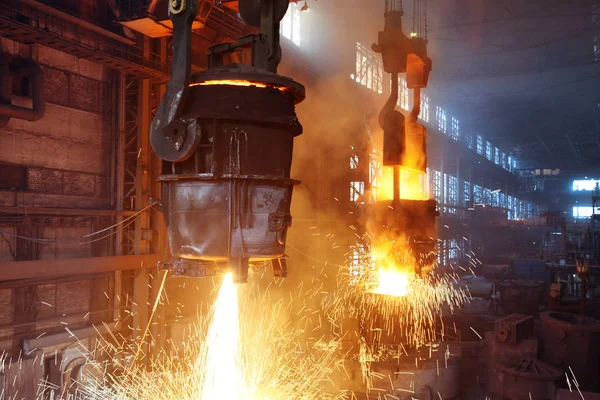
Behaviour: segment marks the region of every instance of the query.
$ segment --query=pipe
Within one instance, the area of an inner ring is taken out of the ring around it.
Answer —
[[[0,120],[0,127],[7,126],[9,118],[15,118],[30,121],[36,121],[42,118],[45,112],[44,85],[44,74],[42,69],[37,65],[31,65],[29,75],[32,81],[32,109],[24,107],[13,105],[9,101],[5,103],[0,103],[0,117],[5,117]],[[8,81],[7,76],[10,78],[11,88],[12,91],[12,76],[9,70],[7,75],[6,67],[5,63],[0,72],[2,75],[1,80],[3,88]]]

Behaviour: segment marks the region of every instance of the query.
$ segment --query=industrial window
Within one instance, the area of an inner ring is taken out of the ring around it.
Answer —
[[[351,75],[352,79],[364,86],[380,94],[383,93],[383,65],[380,57],[372,51],[359,43],[357,43],[356,68],[355,74]]]
[[[356,169],[358,168],[359,156],[356,154],[354,154],[350,156],[350,169]]]
[[[477,135],[477,153],[481,155],[484,155],[484,141],[482,136],[481,135]]]
[[[490,192],[492,204],[495,207],[502,207],[502,193],[499,192],[495,190],[491,191],[493,192]]]
[[[501,163],[500,148],[499,150],[496,146],[494,149],[494,160],[495,164],[500,165]]]
[[[19,165],[0,164],[0,189],[5,190],[27,190],[27,168]]]
[[[505,208],[506,208],[507,204],[506,203],[506,195],[504,193],[500,193],[499,196],[500,207]]]
[[[280,28],[281,35],[286,38],[292,41],[295,45],[300,46],[301,44],[301,11],[297,3],[291,3],[284,17],[281,21]]]
[[[449,239],[448,256],[448,262],[451,263],[456,263],[458,260],[458,247],[457,240],[455,239],[451,239],[450,241]]]
[[[493,148],[490,142],[488,141],[486,141],[486,158],[491,161],[493,161]]]
[[[434,199],[439,203],[442,203],[441,192],[441,175],[440,171],[434,170],[432,170],[432,183]]]
[[[514,198],[513,201],[513,218],[516,220],[520,219],[520,200],[519,200],[516,198]]]
[[[436,106],[436,117],[438,129],[443,133],[447,133],[447,122],[446,111],[442,108],[440,106]]]
[[[533,215],[533,204],[529,202],[527,202],[526,205],[526,216],[527,218],[531,218]]]
[[[473,202],[478,204],[482,204],[483,202],[483,194],[482,187],[478,185],[474,185],[473,188]]]
[[[350,246],[349,257],[349,264],[350,284],[357,284],[365,274],[375,269],[375,264],[371,257],[369,249],[367,245],[360,243],[356,243],[358,244]],[[365,271],[365,268],[368,264],[367,271]]]
[[[503,168],[508,170],[507,159],[507,154],[505,152],[501,152],[501,164]]]
[[[438,263],[443,266],[447,265],[448,257],[448,240],[439,240],[438,243]]]
[[[446,212],[446,204],[448,204],[448,176],[445,172],[442,177],[443,179],[443,186],[442,190],[443,190],[441,202],[444,206],[443,208],[443,212]]]
[[[454,175],[449,175],[447,180],[448,184],[447,197],[447,205],[452,206],[447,209],[450,214],[456,214],[456,208],[458,205],[458,189],[459,191],[458,181],[457,177],[453,176]]]
[[[401,107],[401,108],[405,110],[409,110],[409,95],[406,80],[400,76],[398,84],[398,98],[397,105]]]
[[[514,171],[518,169],[518,164],[516,159],[514,158],[513,157],[512,164],[512,171]]]
[[[352,181],[350,184],[350,201],[354,202],[358,202],[362,197],[364,195],[364,191],[365,185],[363,181]]]
[[[482,203],[486,205],[490,205],[492,202],[492,194],[490,189],[486,188],[483,189]]]
[[[592,216],[593,214],[593,209],[592,207],[584,206],[574,206],[573,209],[573,217],[576,218],[588,218]],[[597,207],[596,212],[598,215],[600,212],[600,208]]]
[[[453,139],[458,141],[460,136],[459,127],[459,121],[457,118],[453,117],[451,119],[451,136]]]
[[[512,157],[509,153],[508,158],[508,167],[507,169],[512,172]]]
[[[592,191],[596,188],[596,184],[600,186],[600,180],[589,179],[587,180],[574,180],[572,183],[572,190],[575,191]]]
[[[469,149],[473,149],[474,147],[473,135],[472,134],[468,134],[466,135],[465,136],[465,142],[467,145]]]
[[[471,183],[468,181],[464,181],[463,186],[463,196],[464,202],[463,206],[465,207],[469,207],[472,199],[471,198],[471,193],[470,191],[471,187]]]
[[[508,218],[509,220],[513,220],[514,219],[513,210],[513,197],[509,195],[508,197],[507,195],[507,202],[508,214]]]
[[[421,92],[421,102],[420,119],[425,122],[429,124],[429,97]]]

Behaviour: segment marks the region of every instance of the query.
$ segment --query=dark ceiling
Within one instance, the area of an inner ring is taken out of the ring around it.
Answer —
[[[594,60],[594,38],[597,34],[600,47],[600,0],[429,0],[427,6],[429,49],[434,65],[429,88],[441,102],[450,106],[452,114],[458,115],[461,121],[461,129],[482,134],[504,150],[517,154],[524,163],[532,167],[558,168],[575,173],[600,170],[600,128],[599,119],[600,59]],[[404,0],[408,16],[413,2]],[[594,13],[599,21],[594,21]]]

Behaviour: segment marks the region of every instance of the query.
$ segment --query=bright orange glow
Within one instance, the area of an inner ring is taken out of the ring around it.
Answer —
[[[264,88],[271,87],[283,91],[287,90],[287,87],[280,86],[276,86],[268,85],[264,83],[245,80],[207,80],[209,81],[200,82],[191,84],[190,86],[215,85],[238,86],[250,87],[252,86],[260,88]]]
[[[409,294],[409,282],[410,276],[409,272],[390,269],[390,270],[383,268],[379,268],[378,273],[378,286],[371,292],[378,294],[401,297]]]
[[[378,294],[401,297],[409,294],[410,280],[414,273],[414,268],[401,265],[402,261],[398,260],[395,254],[394,243],[386,241],[378,245],[374,245],[371,250],[371,259],[376,269],[375,282],[370,291],[370,292]]]
[[[406,168],[401,168],[400,175],[400,199],[417,200],[428,200],[429,196],[425,192],[423,183],[426,178],[425,174],[415,170]],[[393,167],[382,167],[382,172],[380,180],[376,188],[376,201],[391,200],[394,198],[393,187]]]
[[[202,356],[199,360],[199,370],[204,372],[201,399],[215,399],[219,398],[242,399],[245,393],[242,364],[240,349],[240,332],[237,285],[232,282],[232,273],[227,273],[225,276],[212,310],[212,318]]]

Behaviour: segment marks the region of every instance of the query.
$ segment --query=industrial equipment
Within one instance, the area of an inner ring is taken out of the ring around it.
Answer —
[[[213,46],[210,50],[207,70],[190,76],[192,28],[197,5],[193,0],[170,0],[169,13],[173,28],[173,61],[170,79],[151,127],[150,139],[153,149],[163,161],[160,179],[163,188],[162,209],[168,229],[170,249],[173,259],[160,265],[179,275],[193,277],[209,275],[228,270],[232,271],[236,283],[246,282],[250,263],[258,267],[271,263],[275,276],[286,276],[286,265],[284,255],[287,230],[291,224],[290,206],[293,186],[300,183],[290,178],[294,137],[303,132],[295,113],[295,105],[305,98],[304,86],[276,73],[281,57],[279,38],[279,22],[287,12],[288,0],[239,0],[240,15],[247,24],[260,29],[260,33],[241,38],[238,42]],[[252,66],[224,63],[237,49],[252,48]]]
[[[600,366],[598,362],[600,358],[600,321],[589,317],[563,312],[545,312],[540,314],[541,320],[541,360],[560,369],[566,374],[571,374],[577,379],[580,390],[585,391],[598,391],[600,387],[599,375],[600,377]]]
[[[426,129],[418,122],[421,100],[420,89],[427,86],[429,74],[432,67],[432,61],[427,55],[427,42],[425,30],[411,33],[409,38],[402,31],[402,18],[404,14],[401,0],[387,0],[385,4],[385,29],[378,34],[378,44],[373,44],[372,50],[382,55],[384,71],[391,75],[391,93],[379,115],[379,124],[383,131],[383,166],[393,167],[393,199],[389,201],[380,201],[372,205],[367,212],[368,226],[376,240],[383,238],[405,238],[415,260],[418,274],[423,266],[432,265],[435,259],[435,219],[438,214],[435,200],[415,200],[401,198],[401,168],[420,173],[425,173],[427,168]],[[395,108],[398,103],[399,77],[400,73],[406,73],[406,87],[413,90],[413,108],[407,117]]]
[[[495,322],[495,334],[498,341],[509,343],[516,343],[524,339],[533,335],[534,331],[534,320],[532,316],[520,314],[512,314],[504,318],[496,321]]]
[[[14,118],[29,121],[36,121],[42,118],[45,113],[44,74],[43,70],[39,65],[28,59],[23,59],[19,57],[14,57],[9,54],[3,53],[0,56],[0,128],[7,126],[11,118]],[[12,103],[13,91],[13,81],[15,77],[21,80],[25,78],[31,81],[32,95],[32,107],[29,108],[17,105]]]

